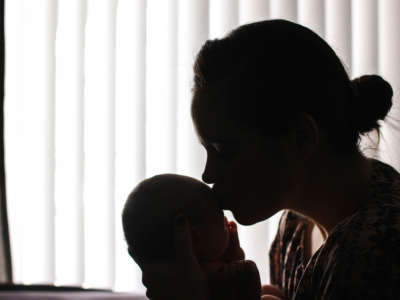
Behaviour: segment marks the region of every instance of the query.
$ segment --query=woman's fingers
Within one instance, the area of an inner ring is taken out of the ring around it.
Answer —
[[[274,296],[275,296],[279,298],[284,299],[284,295],[280,288],[278,286],[274,285],[263,285],[261,289],[261,295]]]

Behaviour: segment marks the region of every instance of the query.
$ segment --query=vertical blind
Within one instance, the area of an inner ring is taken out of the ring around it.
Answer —
[[[189,114],[192,79],[192,66],[195,55],[206,39],[220,37],[239,25],[264,19],[283,18],[308,26],[328,41],[337,52],[352,77],[368,73],[379,73],[391,83],[395,91],[394,106],[390,114],[393,120],[400,117],[398,110],[398,95],[400,84],[400,1],[393,0],[146,0],[6,0],[6,57],[5,112],[6,165],[9,215],[14,274],[14,281],[21,283],[47,283],[109,288],[127,291],[143,291],[139,269],[128,256],[123,238],[120,217],[123,204],[129,192],[140,180],[158,173],[174,172],[200,178],[205,162],[205,153],[196,138]],[[270,219],[250,227],[239,227],[240,238],[248,258],[255,260],[265,283],[269,280],[267,251],[277,229],[279,213]],[[400,147],[399,131],[385,125],[379,156],[400,170],[400,159],[394,151]]]
[[[0,120],[0,283],[10,282],[12,278],[12,273],[9,232],[8,225],[8,221],[6,197],[5,168],[4,170],[4,116],[3,111],[1,111]],[[0,4],[0,60],[0,104],[3,108],[4,98],[4,83],[5,51],[4,18],[4,0]]]

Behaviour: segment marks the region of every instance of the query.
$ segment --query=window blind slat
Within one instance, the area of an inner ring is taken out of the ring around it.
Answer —
[[[177,69],[177,0],[165,0],[161,2],[156,0],[147,1],[146,55],[146,177],[162,173],[176,173],[176,117],[177,105],[176,101]],[[188,97],[186,102],[190,102]]]
[[[240,25],[253,22],[264,20],[268,19],[270,14],[270,0],[239,0],[239,23]]]
[[[377,15],[377,0],[353,0],[352,3],[352,77],[356,77],[365,74],[378,73],[378,38]]]
[[[87,8],[87,19],[85,49],[85,76],[86,84],[85,88],[84,125],[84,188],[85,248],[85,286],[91,286],[108,288],[114,286],[115,274],[115,250],[114,246],[115,236],[115,208],[114,203],[115,192],[114,188],[115,182],[115,82],[115,28],[116,0],[89,0]]]
[[[51,283],[54,279],[54,43],[56,23],[56,1],[37,0],[35,1],[18,1],[8,4],[7,10],[11,13],[8,25],[15,24],[18,35],[12,38],[10,32],[7,36],[12,42],[7,50],[16,53],[17,62],[13,65],[14,69],[9,84],[15,79],[14,86],[6,89],[6,102],[10,101],[10,113],[16,117],[15,127],[10,129],[10,133],[6,138],[10,138],[10,146],[17,146],[6,153],[8,160],[7,168],[14,171],[7,172],[8,190],[8,201],[12,204],[9,209],[15,209],[15,214],[20,214],[11,224],[14,228],[12,234],[19,233],[18,241],[12,246],[18,248],[16,259],[20,259],[17,265],[16,280],[28,283]]]
[[[377,0],[353,0],[352,3],[352,71],[351,77],[353,78],[366,74],[376,74],[378,71],[378,49],[377,4]],[[360,147],[366,156],[377,157],[378,155],[377,151],[375,150],[378,139],[376,132],[372,132],[367,136],[363,136],[361,140]]]
[[[297,21],[297,1],[291,0],[270,0],[270,18],[273,19],[284,19],[295,22]]]
[[[222,0],[220,1],[210,1],[209,14],[209,22],[210,20],[209,28],[210,32],[209,34],[209,38],[221,38],[231,30],[238,26],[239,18],[239,0]]]
[[[394,91],[393,106],[388,119],[391,125],[384,125],[382,129],[383,137],[380,150],[382,154],[381,156],[383,160],[388,162],[400,171],[400,160],[399,156],[400,140],[399,130],[400,110],[399,96],[400,88],[400,55],[400,36],[399,32],[400,24],[400,1],[392,0],[380,0],[378,3],[378,15],[379,59],[379,72],[384,78],[390,82]]]
[[[138,182],[145,177],[146,148],[145,143],[145,116],[146,86],[145,82],[146,74],[146,0],[133,1],[129,0],[119,0],[117,9],[116,56],[116,127],[115,135],[116,143],[115,206],[116,204],[115,217],[116,279],[115,290],[144,292],[144,288],[141,282],[141,273],[139,268],[128,255],[127,248],[123,235],[121,219],[122,208],[129,193]]]
[[[43,168],[43,206],[43,220],[42,227],[44,233],[43,237],[45,241],[43,245],[44,254],[36,253],[44,261],[43,270],[43,282],[54,282],[55,276],[55,222],[54,217],[55,211],[54,194],[55,148],[55,51],[55,36],[57,24],[57,1],[51,0],[47,0],[42,3],[44,10],[44,16],[45,23],[43,27],[44,33],[44,49],[42,58],[44,61],[44,84],[42,109],[43,117],[41,124],[39,124],[41,131],[37,131],[34,135],[36,140],[41,140],[43,151],[40,161],[44,163],[36,167]],[[29,244],[33,244],[37,242],[33,231],[29,237]]]
[[[56,146],[55,150],[56,164],[55,178],[56,220],[56,283],[62,285],[82,285],[84,278],[84,254],[83,197],[83,79],[83,61],[85,14],[85,1],[77,0],[58,0],[58,22],[56,52],[56,116],[55,120],[56,136]]]
[[[209,20],[208,16],[209,6],[209,2],[205,0],[178,0],[178,100],[177,123],[177,172],[181,174],[188,175],[200,179],[203,169],[203,165],[205,161],[205,152],[201,147],[195,133],[191,118],[190,109],[191,92],[193,77],[193,73],[192,68],[195,56],[203,43],[207,40],[209,32]]]
[[[5,160],[6,176],[7,198],[11,249],[12,257],[13,281],[18,283],[22,282],[23,276],[22,252],[23,248],[22,246],[23,218],[20,214],[19,208],[23,200],[21,196],[24,191],[19,188],[18,178],[26,178],[21,176],[20,171],[23,166],[22,157],[24,147],[22,137],[24,125],[21,118],[23,101],[20,85],[22,74],[23,32],[22,13],[22,0],[5,2],[5,54],[5,67],[4,116]]]
[[[322,37],[324,37],[325,31],[325,16],[324,1],[318,0],[298,0],[298,22],[303,25],[311,29],[317,33]]]
[[[336,52],[339,57],[345,65],[345,67],[349,74],[351,74],[351,1],[345,0],[325,0],[325,16],[326,20],[325,23],[326,27],[325,38],[330,45]]]

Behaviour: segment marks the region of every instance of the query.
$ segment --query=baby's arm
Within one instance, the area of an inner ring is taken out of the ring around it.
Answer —
[[[218,261],[208,262],[203,262],[201,265],[206,274],[208,281],[212,300],[260,300],[261,296],[261,284],[258,270],[254,262],[249,260],[244,260],[245,256],[243,249],[240,246],[236,223],[225,218],[225,224],[229,231],[230,237],[228,248]]]
[[[260,300],[261,294],[261,284],[258,270],[254,262],[249,260],[241,260],[228,263],[220,263],[216,262],[204,264],[202,266],[208,280],[212,299],[219,300]]]
[[[246,260],[242,261],[236,262],[237,266],[236,275],[237,280],[236,280],[238,288],[238,295],[237,299],[244,300],[259,300],[261,297],[261,282],[259,272],[254,262],[250,260]]]

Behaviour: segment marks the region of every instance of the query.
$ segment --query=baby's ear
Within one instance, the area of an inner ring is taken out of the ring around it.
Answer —
[[[130,256],[139,266],[140,268],[142,264],[142,260],[141,262],[138,257],[135,256],[134,252],[133,252],[131,247],[128,247],[128,252]]]
[[[191,226],[191,234],[192,242],[195,244],[197,244],[199,241],[201,237],[200,231],[197,227]]]

